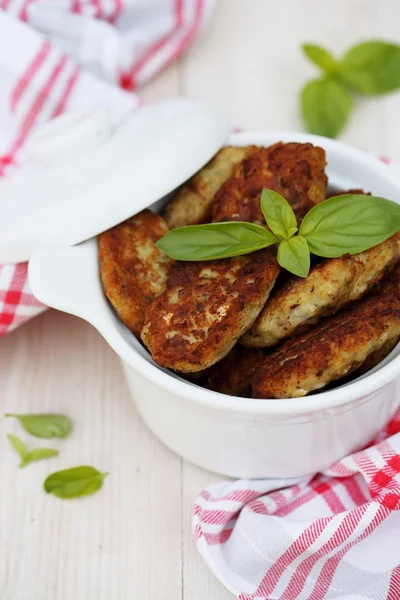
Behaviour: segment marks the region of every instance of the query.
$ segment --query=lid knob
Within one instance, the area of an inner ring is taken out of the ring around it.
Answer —
[[[51,167],[68,162],[90,151],[101,144],[110,136],[112,128],[110,113],[105,107],[97,107],[93,109],[68,112],[50,121],[39,128],[30,138],[26,146],[27,154],[36,162],[45,167]]]

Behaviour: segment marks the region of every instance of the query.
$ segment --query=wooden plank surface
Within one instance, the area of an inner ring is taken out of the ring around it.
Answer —
[[[51,310],[0,341],[0,385],[3,411],[13,412],[61,411],[71,416],[75,427],[70,439],[43,444],[61,449],[60,457],[17,470],[17,459],[6,441],[6,432],[17,433],[30,444],[36,445],[12,419],[0,419],[0,600],[204,600],[226,600],[232,597],[207,570],[191,542],[191,506],[199,490],[219,477],[187,464],[162,446],[141,422],[128,393],[117,357],[92,327],[73,317]],[[227,114],[235,127],[300,130],[296,95],[305,80],[317,73],[300,54],[299,47],[304,40],[323,43],[338,53],[357,40],[380,36],[399,40],[400,3],[396,0],[282,0],[278,3],[265,0],[217,0],[211,24],[186,57],[143,90],[145,100],[185,94],[212,102]],[[400,138],[396,133],[400,127],[399,93],[385,98],[358,101],[352,121],[342,138],[361,148],[380,151],[400,160]],[[43,479],[54,470],[86,462],[110,473],[100,494],[74,502],[64,502],[45,495],[41,489]]]

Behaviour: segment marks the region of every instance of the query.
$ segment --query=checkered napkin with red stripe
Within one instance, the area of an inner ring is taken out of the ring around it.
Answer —
[[[25,142],[35,127],[68,109],[81,108],[99,103],[108,106],[116,121],[140,104],[138,97],[131,92],[182,54],[206,20],[212,8],[212,0],[0,0],[0,199],[2,178],[23,162]],[[0,264],[0,337],[46,309],[29,292],[26,264],[12,265]]]
[[[400,600],[400,409],[390,423],[366,449],[346,457],[333,465],[325,472],[314,477],[294,480],[242,480],[211,485],[200,494],[194,505],[193,528],[198,549],[212,571],[225,586],[241,600],[348,600],[353,599]]]

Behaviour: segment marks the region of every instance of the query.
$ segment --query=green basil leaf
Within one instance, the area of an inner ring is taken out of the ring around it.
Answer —
[[[324,79],[314,80],[305,85],[301,94],[301,109],[303,118],[308,131],[314,134],[322,135],[328,137],[334,138],[340,133],[346,124],[351,111],[352,103],[351,96],[344,86],[334,80]]]
[[[57,450],[49,448],[38,448],[31,451],[21,460],[20,468],[24,467],[28,464],[32,462],[52,457],[58,456],[60,454]]]
[[[302,236],[298,235],[287,240],[282,240],[278,248],[277,259],[279,264],[288,271],[300,277],[305,278],[309,274],[310,266],[310,252],[306,241]]]
[[[330,75],[336,72],[338,67],[338,63],[329,51],[320,46],[313,44],[304,44],[302,47],[304,54],[317,66],[323,70],[326,74]]]
[[[201,225],[189,226],[173,229],[155,244],[172,258],[184,261],[195,261],[220,259],[249,253],[277,243],[278,239],[268,230],[264,227],[246,222],[226,222]]]
[[[261,208],[264,216],[269,227],[275,235],[288,240],[297,230],[297,223],[295,215],[289,203],[279,194],[272,190],[264,188],[261,195]]]
[[[18,419],[26,430],[32,435],[42,438],[47,438],[58,437],[63,438],[67,436],[71,429],[72,425],[69,418],[60,414],[27,414],[21,415],[8,413],[4,416],[10,417],[14,417]]]
[[[382,41],[367,41],[359,44],[351,48],[345,55],[340,64],[339,73],[340,77],[345,83],[358,92],[369,95],[378,95],[387,93],[395,90],[400,87],[400,46],[396,44]]]
[[[24,461],[28,454],[28,451],[23,441],[17,436],[13,434],[7,434],[7,436],[11,444],[16,451],[19,455],[21,459],[21,463]]]
[[[109,473],[102,473],[90,466],[80,466],[56,472],[48,476],[44,483],[44,488],[47,493],[51,493],[60,498],[67,499],[88,495],[97,492],[102,486],[104,477]]]
[[[356,254],[364,251],[381,243],[396,233],[400,228],[400,205],[381,197],[352,194],[347,194],[329,199],[315,206],[307,213],[302,222],[299,233],[305,238],[312,253],[323,257],[332,258],[339,257],[345,254]]]
[[[9,440],[12,445],[19,455],[21,460],[19,467],[22,468],[28,464],[35,461],[55,456],[58,456],[59,452],[56,450],[48,448],[38,448],[32,451],[28,451],[27,447],[25,445],[19,437],[12,434],[7,434]]]

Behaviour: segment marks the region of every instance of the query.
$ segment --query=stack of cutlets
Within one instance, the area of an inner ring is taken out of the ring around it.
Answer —
[[[182,187],[165,209],[163,217],[145,211],[99,236],[100,273],[105,292],[120,318],[146,346],[156,362],[211,390],[231,395],[260,398],[296,398],[323,388],[351,374],[357,376],[379,363],[393,349],[400,337],[400,266],[395,266],[400,258],[400,233],[373,248],[357,255],[321,260],[313,265],[307,278],[302,279],[280,270],[274,249],[267,249],[243,256],[212,261],[184,262],[170,260],[155,244],[170,228],[210,222],[245,221],[266,225],[260,206],[262,188],[274,189],[291,204],[299,224],[307,211],[327,198],[324,149],[308,144],[279,142],[268,148],[252,146],[224,148],[198,173]]]

